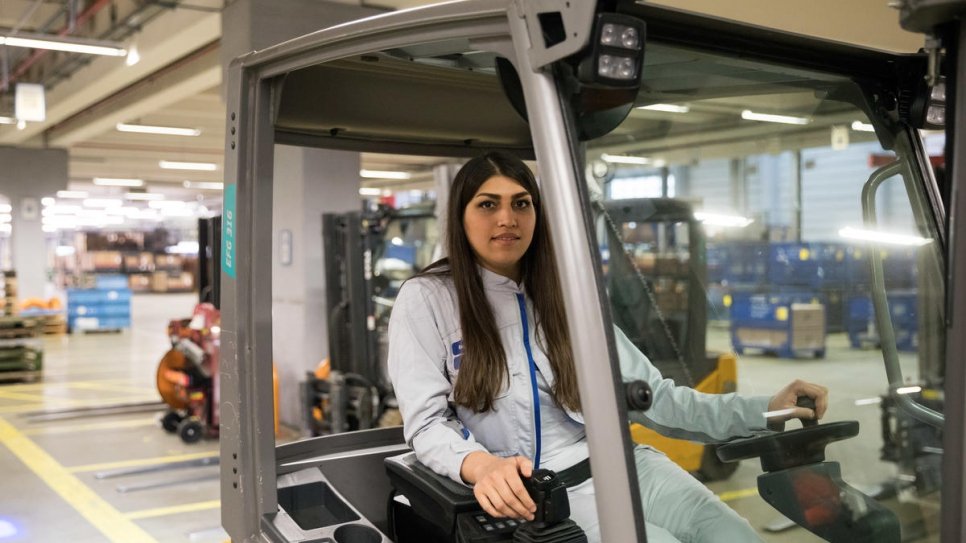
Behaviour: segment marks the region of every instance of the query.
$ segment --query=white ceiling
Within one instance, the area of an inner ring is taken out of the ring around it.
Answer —
[[[222,0],[189,0],[177,9],[167,9],[137,28],[127,45],[137,44],[142,61],[133,66],[125,65],[124,59],[99,57],[47,90],[47,121],[29,124],[23,131],[11,125],[0,125],[0,145],[68,147],[70,154],[69,170],[71,188],[97,190],[91,183],[92,177],[128,177],[144,179],[150,191],[166,192],[170,198],[219,200],[220,192],[184,189],[184,181],[222,181],[225,111],[221,96],[221,69],[218,48]],[[907,51],[917,48],[922,38],[899,31],[896,14],[885,7],[885,0],[850,0],[846,9],[838,1],[836,17],[774,17],[780,27],[805,33],[813,30],[793,27],[796,20],[805,25],[809,19],[851,21],[843,30],[861,43],[861,35],[875,36],[875,47]],[[22,32],[36,32],[39,26],[70,5],[70,0],[0,0],[0,26],[7,31],[18,26]],[[117,132],[113,127],[119,122],[199,128],[202,133],[197,137],[143,135]],[[393,157],[363,155],[364,168],[377,169],[414,169],[426,171],[428,163]],[[109,16],[113,5],[119,14],[146,3],[139,0],[88,0],[84,9],[104,8],[91,18],[96,21]],[[217,163],[218,169],[212,172],[183,172],[160,169],[158,161],[165,160]],[[429,3],[423,0],[376,0],[361,2],[340,2],[398,9]],[[721,9],[722,3],[691,0],[658,0],[662,3],[697,10]],[[6,73],[14,73],[25,51],[0,48],[7,57]],[[757,16],[757,24],[767,24],[768,9],[748,12],[747,17]],[[746,1],[750,4],[771,5],[774,0]],[[115,196],[123,189],[108,189]],[[62,26],[63,17],[50,31]],[[0,110],[0,116],[13,113]],[[891,25],[882,23],[891,17]]]

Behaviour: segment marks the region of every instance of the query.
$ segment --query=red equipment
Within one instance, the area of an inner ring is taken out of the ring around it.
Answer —
[[[169,321],[168,332],[172,347],[159,362],[156,379],[158,391],[170,408],[162,419],[162,426],[167,432],[177,433],[185,443],[194,443],[205,437],[217,437],[219,426],[218,403],[218,371],[220,340],[220,312],[210,302],[196,305],[191,318]]]

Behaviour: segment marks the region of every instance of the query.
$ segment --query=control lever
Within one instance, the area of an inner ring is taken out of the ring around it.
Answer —
[[[569,499],[566,486],[552,470],[536,469],[529,478],[523,478],[524,486],[536,505],[534,520],[522,525],[513,535],[513,543],[587,543],[587,538],[583,531],[573,520],[569,519],[570,513]]]
[[[807,396],[799,396],[796,402],[796,406],[811,409],[817,416],[815,400],[811,397]],[[812,427],[817,425],[817,421],[814,417],[810,419],[800,419],[804,428]]]

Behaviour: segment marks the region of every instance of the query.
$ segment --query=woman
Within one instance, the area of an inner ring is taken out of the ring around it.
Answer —
[[[520,480],[538,467],[566,474],[573,518],[587,533],[590,541],[599,540],[593,485],[587,466],[588,453],[570,341],[550,234],[535,178],[523,162],[505,153],[489,153],[469,161],[455,176],[448,207],[447,258],[435,263],[403,285],[395,303],[389,326],[389,370],[403,417],[406,439],[422,463],[457,482],[471,485],[482,508],[492,516],[531,519],[536,508]],[[653,389],[653,404],[646,417],[664,434],[708,441],[746,435],[792,417],[821,418],[827,406],[827,391],[821,386],[795,381],[771,398],[702,394],[669,381],[615,328],[623,379],[645,379]],[[751,526],[662,453],[646,446],[636,446],[634,452],[649,541],[759,541]],[[794,407],[800,394],[816,399],[816,410]],[[790,410],[778,419],[765,421],[765,411]]]

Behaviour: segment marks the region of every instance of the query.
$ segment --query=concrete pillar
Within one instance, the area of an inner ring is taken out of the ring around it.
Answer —
[[[304,415],[299,385],[321,360],[328,356],[328,334],[325,293],[324,262],[321,217],[324,212],[341,212],[360,209],[359,184],[360,155],[356,153],[277,145],[275,152],[273,219],[273,356],[279,379],[280,420],[283,424],[302,428]],[[340,23],[380,13],[380,10],[313,0],[238,0],[223,10],[221,50],[223,69],[239,55]]]
[[[12,210],[11,260],[18,279],[18,297],[22,299],[30,297],[46,297],[47,269],[46,249],[42,227],[41,198],[54,195],[56,191],[66,189],[68,181],[68,152],[63,149],[29,149],[10,147],[0,147],[0,192],[9,198]]]

